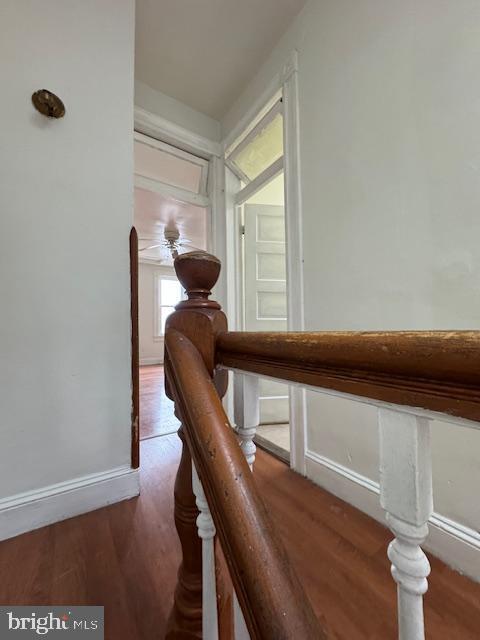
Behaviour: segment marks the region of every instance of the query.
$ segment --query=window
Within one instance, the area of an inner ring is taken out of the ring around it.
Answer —
[[[243,143],[239,145],[229,158],[231,162],[235,167],[243,182],[249,182],[255,179],[271,165],[283,155],[283,116],[281,112],[273,114],[267,114],[269,119],[265,119],[258,128],[249,135]]]
[[[252,184],[262,183],[279,174],[283,167],[283,105],[282,98],[278,97],[274,103],[245,134],[226,150],[226,164],[240,180],[242,187],[247,187]]]
[[[134,137],[134,170],[137,181],[155,181],[161,184],[178,188],[190,193],[207,195],[208,161],[185,152],[164,143],[135,132]]]
[[[175,276],[169,276],[158,274],[156,278],[156,293],[155,316],[155,325],[156,337],[163,337],[165,333],[165,324],[168,317],[175,309],[175,307],[182,298],[182,290],[181,285]]]

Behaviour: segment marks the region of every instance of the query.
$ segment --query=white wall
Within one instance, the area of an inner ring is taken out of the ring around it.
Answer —
[[[0,9],[0,52],[2,85],[8,89],[0,106],[1,126],[0,141],[1,208],[0,225],[0,296],[3,303],[0,318],[1,379],[0,384],[0,498],[130,465],[130,342],[128,237],[133,217],[133,78],[134,0],[84,0],[78,3],[61,0],[3,0]],[[30,99],[32,92],[43,87],[56,92],[66,103],[66,116],[60,120],[48,120],[33,109]]]
[[[164,350],[164,340],[160,338],[155,338],[155,314],[154,310],[155,298],[155,284],[156,274],[174,276],[175,272],[173,268],[165,267],[160,267],[156,265],[145,263],[139,263],[139,343],[140,365],[154,364],[163,362]]]
[[[162,117],[170,121],[210,140],[218,142],[220,139],[221,130],[220,123],[216,120],[199,112],[178,100],[172,97],[152,88],[143,82],[135,80],[135,105],[144,109],[149,112]]]
[[[292,48],[298,48],[302,184],[306,330],[479,329],[480,317],[480,235],[479,124],[480,85],[476,74],[480,62],[477,33],[471,25],[479,23],[480,7],[469,0],[451,2],[432,0],[311,0],[223,121],[224,135],[228,134],[286,60]],[[311,450],[373,479],[377,478],[378,460],[375,411],[355,403],[308,394],[308,445]],[[480,481],[480,432],[434,422],[433,429],[435,510],[475,529],[480,529],[480,510],[476,488]]]

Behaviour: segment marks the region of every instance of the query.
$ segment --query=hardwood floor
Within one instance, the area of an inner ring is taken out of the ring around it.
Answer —
[[[150,640],[162,638],[171,604],[180,552],[173,524],[173,484],[180,453],[179,441],[175,434],[142,441],[141,446],[141,496],[0,543],[0,604],[101,604],[105,606],[106,640]],[[330,638],[338,640],[392,640],[396,638],[395,615],[395,587],[390,577],[386,548],[391,536],[389,532],[366,516],[292,472],[282,463],[266,453],[258,451],[255,478],[269,510],[281,532],[292,561],[318,614],[328,629]],[[480,636],[480,587],[433,559],[429,591],[425,601],[428,640],[477,640]]]
[[[174,533],[173,510],[173,484],[180,452],[177,435],[149,439],[141,443],[141,497],[129,500],[49,526],[0,543],[0,601],[1,605],[18,604],[99,604],[105,606],[106,640],[149,640],[161,638],[170,608],[180,554],[180,546]]]
[[[293,472],[284,464],[263,452],[258,452],[255,477],[271,514],[279,527],[286,547],[318,616],[322,619],[332,638],[346,640],[396,640],[396,590],[390,575],[390,567],[386,552],[392,536],[388,530],[364,514]],[[478,640],[480,636],[480,586],[450,569],[437,559],[431,557],[432,571],[429,581],[430,588],[425,598],[426,637],[430,640]]]
[[[167,398],[164,388],[164,369],[162,365],[140,366],[140,440],[161,435],[175,433],[179,427],[179,421],[175,418],[173,403]]]

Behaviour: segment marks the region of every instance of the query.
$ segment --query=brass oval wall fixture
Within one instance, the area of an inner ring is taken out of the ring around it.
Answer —
[[[62,118],[65,114],[65,107],[61,99],[51,92],[45,89],[41,89],[32,94],[32,102],[37,111],[46,116],[52,118]]]

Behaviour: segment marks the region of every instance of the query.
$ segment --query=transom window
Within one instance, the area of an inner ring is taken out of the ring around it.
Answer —
[[[193,194],[207,196],[208,161],[183,151],[165,143],[135,132],[134,137],[134,168],[136,185],[147,189],[153,183],[158,186],[173,187],[183,193],[189,202]]]
[[[269,113],[267,119],[263,121],[259,127],[242,143],[237,148],[231,155],[229,159],[236,169],[239,175],[244,183],[252,181],[283,155],[283,114],[277,110],[276,113]]]
[[[258,182],[263,183],[268,179],[272,179],[272,169],[278,175],[283,168],[283,105],[282,98],[278,97],[273,104],[259,118],[240,139],[236,140],[226,151],[226,164],[241,181],[242,187],[246,187]]]

